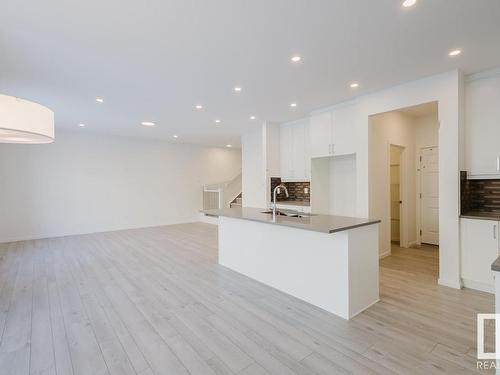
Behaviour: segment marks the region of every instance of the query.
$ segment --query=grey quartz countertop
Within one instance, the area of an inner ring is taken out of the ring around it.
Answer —
[[[491,268],[491,270],[495,271],[500,272],[500,256],[492,263]]]
[[[280,201],[277,201],[276,204],[279,205],[284,205],[301,206],[310,206],[310,201],[306,201],[302,200],[298,201],[288,200],[284,200]],[[269,204],[272,205],[272,202]]]
[[[381,220],[350,217],[327,215],[310,215],[299,213],[304,217],[297,217],[277,216],[274,220],[272,214],[262,213],[267,210],[263,208],[243,207],[228,208],[209,210],[202,210],[202,212],[208,215],[234,218],[253,221],[275,225],[285,226],[294,228],[326,233],[333,233],[363,226],[379,223]]]
[[[462,218],[478,219],[489,220],[500,221],[500,212],[479,211],[470,211],[463,214],[459,216]]]

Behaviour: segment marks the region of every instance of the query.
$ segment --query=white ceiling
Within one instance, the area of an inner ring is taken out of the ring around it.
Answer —
[[[0,93],[14,95],[42,103],[55,111],[57,129],[66,128],[82,132],[96,132],[171,140],[174,133],[179,135],[177,141],[218,145],[239,142],[239,135],[257,126],[262,120],[287,121],[302,117],[312,110],[398,83],[457,68],[469,73],[500,65],[500,0],[419,0],[415,7],[407,9],[401,7],[402,0],[151,0],[90,0],[80,1],[46,0],[42,1],[3,1],[0,13]],[[447,54],[452,48],[463,48],[462,55],[451,59]],[[303,56],[303,62],[294,66],[289,57],[297,53]],[[142,127],[140,121],[155,121],[156,127]],[[243,90],[239,95],[233,92],[234,85],[241,85]],[[360,88],[348,88],[351,81],[359,81]],[[205,109],[197,112],[192,108],[200,102]],[[102,105],[95,102],[97,95],[106,99]],[[291,102],[299,103],[294,111],[288,106]],[[223,120],[219,127],[214,124],[216,117]],[[86,123],[85,129],[77,127],[80,122]],[[248,120],[253,113],[258,120]]]

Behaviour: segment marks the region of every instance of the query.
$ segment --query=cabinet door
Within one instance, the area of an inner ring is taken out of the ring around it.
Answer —
[[[311,172],[311,155],[310,134],[310,127],[309,123],[305,123],[304,134],[304,144],[305,150],[304,154],[305,160],[305,178],[306,180],[310,180]]]
[[[356,139],[355,106],[350,104],[345,106],[339,107],[332,111],[332,133],[333,155],[344,155],[356,153]]]
[[[491,269],[491,265],[499,254],[499,222],[497,221],[474,219],[461,219],[461,254],[462,274],[465,284],[469,283],[469,286],[474,288],[476,283],[479,290],[481,285],[488,286],[493,290],[494,281]]]
[[[491,175],[496,176],[500,175],[500,105],[500,77],[492,77],[494,78],[481,79],[467,83],[466,96],[466,161],[468,170],[471,176],[476,176]]]
[[[293,141],[292,126],[281,126],[280,133],[280,173],[282,179],[294,179],[293,168],[293,159],[292,161],[293,151],[292,149],[293,145]]]
[[[305,124],[297,124],[292,127],[292,161],[293,177],[296,179],[306,179],[305,147]]]
[[[325,112],[317,114],[311,116],[310,121],[310,144],[311,156],[312,158],[329,156],[331,155],[330,146],[332,142],[332,129],[331,112]]]

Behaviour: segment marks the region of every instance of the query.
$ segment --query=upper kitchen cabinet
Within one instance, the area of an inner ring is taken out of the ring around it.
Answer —
[[[285,124],[281,126],[280,135],[280,167],[282,180],[310,180],[310,174],[309,127],[307,121],[301,121],[290,124]]]
[[[310,141],[311,157],[314,158],[318,157],[331,156],[332,132],[332,117],[331,112],[323,112],[321,113],[313,114],[310,118]]]
[[[466,91],[466,122],[465,131],[466,163],[470,178],[500,178],[500,75],[500,70],[496,75],[485,77],[476,77],[467,82]]]
[[[352,103],[344,105],[338,107],[332,111],[332,153],[335,155],[346,155],[356,153],[356,136],[355,125],[356,107]]]
[[[352,154],[356,152],[356,134],[354,130],[356,111],[353,103],[348,103],[336,107],[326,112],[311,114],[310,130],[311,158]]]

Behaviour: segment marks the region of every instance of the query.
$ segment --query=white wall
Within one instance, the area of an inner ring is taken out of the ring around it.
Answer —
[[[332,215],[347,216],[356,217],[356,212],[356,154],[348,154],[329,158],[329,191],[329,212]]]
[[[265,157],[266,153],[265,132],[265,123],[254,131],[242,136],[241,140],[242,148],[242,201],[244,207],[266,207],[267,192],[266,173],[266,164]]]
[[[241,164],[241,151],[216,148],[210,148],[164,142],[58,132],[55,143],[47,145],[0,145],[0,242],[76,234],[195,221],[199,219],[198,211],[202,206],[202,185],[229,180],[240,172]]]
[[[401,198],[403,202],[401,209],[401,226],[400,233],[403,246],[416,241],[416,203],[414,198],[416,194],[415,137],[415,121],[413,117],[397,112],[389,112],[371,117],[369,131],[369,156],[370,162],[369,166],[370,180],[370,201],[369,215],[381,220],[379,228],[379,251],[381,255],[390,254],[391,248],[390,173],[390,145],[404,147],[401,157]]]
[[[438,136],[439,128],[438,115],[434,113],[435,114],[431,114],[420,116],[415,118],[415,128],[416,146],[417,158],[419,153],[420,148],[431,147],[437,147],[439,144],[439,140]]]
[[[368,138],[369,116],[434,101],[438,101],[439,124],[439,147],[440,173],[439,180],[440,212],[439,225],[440,231],[439,268],[439,283],[445,285],[457,288],[461,286],[460,282],[459,197],[459,170],[464,167],[463,136],[464,116],[463,109],[463,75],[457,70],[396,86],[358,98],[356,103],[357,109],[356,133],[357,143],[357,194],[357,215],[363,217],[369,216],[369,169]]]

